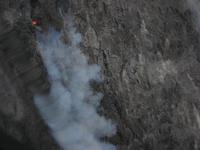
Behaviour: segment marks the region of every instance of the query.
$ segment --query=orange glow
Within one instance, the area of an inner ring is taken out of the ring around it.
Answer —
[[[40,23],[40,21],[36,19],[32,19],[32,25],[39,25]]]

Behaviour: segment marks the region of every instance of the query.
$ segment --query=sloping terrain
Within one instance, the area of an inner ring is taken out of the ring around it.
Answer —
[[[199,35],[196,29],[193,15],[188,5],[185,0],[101,0],[21,0],[17,1],[9,0],[0,0],[0,7],[0,105],[0,128],[9,135],[21,142],[30,145],[38,150],[51,150],[59,149],[49,132],[47,127],[41,118],[33,102],[33,94],[39,92],[47,92],[50,86],[47,77],[45,68],[36,47],[35,34],[36,28],[31,25],[31,19],[37,17],[42,20],[41,27],[43,31],[47,31],[50,25],[59,30],[63,27],[63,22],[61,14],[66,13],[72,16],[77,28],[83,37],[83,41],[81,45],[83,51],[89,58],[90,63],[95,63],[101,65],[105,80],[102,85],[94,85],[95,89],[101,91],[104,95],[101,113],[112,119],[117,123],[118,131],[116,135],[112,139],[106,139],[115,145],[121,150],[198,150],[200,147],[200,109],[199,104],[200,90],[200,68]]]

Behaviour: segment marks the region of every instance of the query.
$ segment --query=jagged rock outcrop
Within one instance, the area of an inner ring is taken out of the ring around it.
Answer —
[[[34,28],[30,25],[31,17],[38,16],[42,19],[42,27],[45,31],[49,25],[53,26],[58,29],[62,28],[61,12],[69,13],[73,16],[78,30],[82,33],[83,37],[82,48],[84,53],[89,56],[90,62],[100,64],[105,78],[104,84],[96,87],[105,94],[102,104],[104,114],[116,121],[118,125],[118,132],[116,136],[109,140],[121,150],[196,150],[200,148],[199,137],[200,127],[199,100],[200,94],[199,90],[200,86],[200,70],[199,35],[195,29],[191,13],[185,0],[172,0],[166,1],[156,0],[89,0],[35,0],[27,1],[23,0],[16,2],[6,0],[2,0],[0,6],[0,56],[1,60],[0,69],[0,86],[0,113],[1,117],[0,124],[1,129],[18,140],[30,144],[34,145],[36,149],[57,149],[46,127],[36,111],[32,101],[33,92],[44,91],[49,87],[44,68],[35,47]]]
[[[174,1],[162,1],[130,0],[126,1],[120,0],[116,1],[112,0],[96,1],[86,1],[72,0],[72,9],[76,17],[76,22],[83,34],[84,40],[83,44],[85,51],[90,57],[92,62],[96,62],[102,66],[105,77],[105,82],[102,89],[105,95],[103,103],[105,110],[109,117],[113,117],[117,120],[119,129],[116,144],[120,145],[121,149],[150,149],[154,150],[177,149],[187,150],[192,149],[197,149],[199,146],[199,125],[198,121],[199,115],[199,64],[199,36],[195,30],[192,19],[192,15],[185,0]]]

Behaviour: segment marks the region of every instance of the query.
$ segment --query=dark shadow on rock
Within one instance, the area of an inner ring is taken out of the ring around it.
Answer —
[[[33,148],[32,148],[26,144],[21,143],[16,140],[10,136],[9,136],[6,134],[1,130],[0,131],[0,150],[33,150]]]

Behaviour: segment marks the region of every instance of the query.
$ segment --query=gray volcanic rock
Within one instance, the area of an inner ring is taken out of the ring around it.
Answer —
[[[41,59],[37,53],[35,45],[35,41],[34,30],[31,25],[30,10],[30,5],[29,1],[6,1],[1,1],[0,28],[0,87],[0,117],[1,115],[0,123],[0,127],[3,132],[13,137],[18,141],[29,145],[35,149],[56,149],[56,144],[50,134],[47,127],[44,123],[37,111],[34,105],[33,100],[33,92],[46,90],[49,86],[44,70]],[[1,140],[2,144],[4,143],[4,140]],[[12,143],[7,143],[8,145],[12,145]],[[17,147],[13,147],[13,149],[18,149]]]
[[[199,145],[199,99],[200,95],[199,90],[200,72],[199,65],[199,36],[194,28],[191,13],[185,1],[181,0],[176,1],[172,0],[168,1],[126,0],[116,0],[88,1],[72,0],[72,9],[76,17],[76,22],[83,35],[84,40],[83,45],[85,51],[90,57],[91,61],[101,65],[105,76],[105,81],[102,90],[105,95],[103,102],[104,112],[110,117],[115,119],[118,124],[118,135],[112,140],[115,144],[119,145],[120,149],[128,149],[132,150],[137,149],[167,150],[168,149],[185,150],[198,149]]]
[[[38,113],[33,103],[33,94],[36,92],[44,92],[48,90],[49,86],[44,67],[41,59],[36,49],[35,38],[35,29],[31,25],[31,18],[36,16],[42,19],[42,29],[45,30],[51,25],[60,31],[63,25],[61,14],[67,12],[74,17],[77,29],[82,33],[83,37],[82,48],[84,53],[89,56],[90,63],[96,63],[101,65],[105,80],[102,85],[94,85],[94,87],[104,93],[104,98],[102,102],[102,106],[101,113],[112,119],[117,123],[118,131],[115,137],[107,140],[118,146],[118,150],[198,150],[200,147],[200,91],[200,68],[199,35],[195,29],[192,15],[185,0],[156,0],[76,0],[33,0],[29,1],[22,0],[18,1],[6,0],[0,0],[0,7],[0,90],[0,128],[20,142],[29,144],[38,150],[42,150],[59,149],[52,138],[47,128]]]

